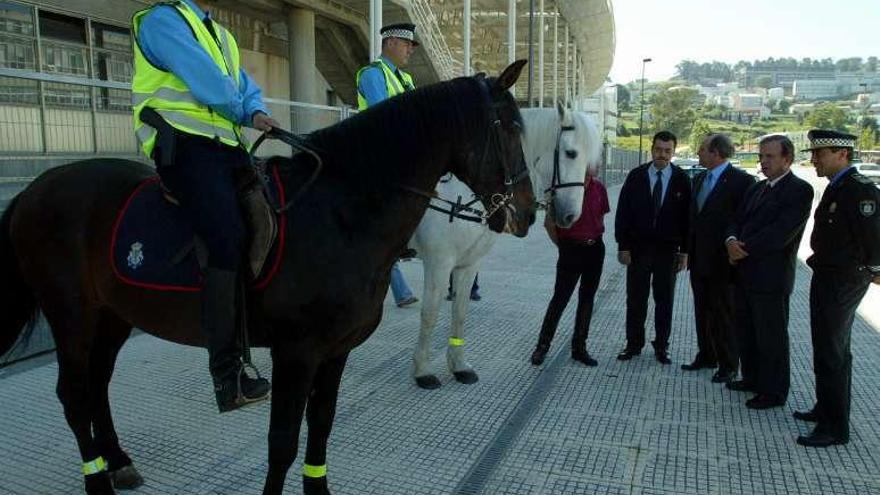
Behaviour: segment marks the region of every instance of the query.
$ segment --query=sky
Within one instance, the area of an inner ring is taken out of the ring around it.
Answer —
[[[643,58],[652,58],[645,66],[645,78],[650,81],[667,79],[675,74],[675,65],[686,59],[703,63],[716,60],[732,64],[740,60],[752,61],[769,58],[793,57],[799,60],[806,57],[814,59],[880,56],[880,0],[610,0],[615,18],[616,50],[613,65],[609,76],[614,83],[625,83],[640,78]]]

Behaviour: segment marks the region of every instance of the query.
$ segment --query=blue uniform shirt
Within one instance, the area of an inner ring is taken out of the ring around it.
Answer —
[[[387,89],[384,72],[381,68],[373,67],[367,67],[361,74],[358,89],[367,101],[368,108],[388,98]],[[383,56],[380,58],[386,63],[393,73],[397,72],[397,67],[387,57]]]
[[[141,51],[148,61],[158,68],[171,72],[184,82],[197,100],[236,124],[251,126],[254,112],[261,111],[268,114],[259,86],[254,83],[244,70],[240,68],[240,83],[237,85],[233,78],[225,75],[195,37],[189,25],[173,6],[162,5],[154,8],[142,21],[138,36],[138,41]],[[204,12],[190,0],[184,0],[202,19],[209,19],[210,15]]]
[[[842,179],[842,177],[848,173],[852,167],[852,165],[851,164],[834,175],[830,181],[829,186],[829,187],[834,185]]]
[[[661,205],[665,198],[666,192],[668,189],[671,178],[672,172],[671,164],[668,164],[660,173],[662,180]],[[657,170],[653,163],[647,168],[647,173],[649,181],[649,190],[653,195],[653,190],[657,177]]]

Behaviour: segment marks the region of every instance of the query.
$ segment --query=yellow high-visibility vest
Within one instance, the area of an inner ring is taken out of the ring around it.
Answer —
[[[403,84],[398,78],[384,60],[380,59],[362,68],[357,72],[356,79],[356,85],[360,89],[360,81],[363,71],[372,67],[379,68],[383,73],[386,84],[386,90],[388,98],[392,97],[415,88],[413,80],[410,74],[402,70],[398,70],[403,80]],[[363,110],[367,108],[369,104],[358,88],[358,109]]]
[[[143,151],[149,158],[156,143],[157,130],[141,121],[139,112],[146,106],[153,108],[174,128],[184,133],[212,138],[231,146],[239,146],[242,142],[241,126],[231,121],[197,100],[183,81],[171,72],[155,67],[143,54],[137,41],[134,47],[134,75],[132,85],[132,99],[135,133]],[[216,22],[212,22],[216,35],[216,39],[196,13],[185,2],[179,1],[161,4],[173,6],[185,19],[195,35],[198,42],[206,51],[224,74],[230,76],[236,84],[240,84],[240,54],[234,36]],[[145,15],[151,11],[152,7],[135,13],[132,20],[134,35],[137,40],[141,23]]]

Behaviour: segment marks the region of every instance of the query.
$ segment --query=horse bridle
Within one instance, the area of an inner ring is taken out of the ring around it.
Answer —
[[[560,159],[560,147],[562,135],[565,132],[575,131],[577,127],[562,125],[558,133],[554,151],[553,166],[553,174],[550,187],[544,190],[545,197],[548,205],[555,196],[557,190],[572,187],[584,187],[584,182],[561,182]]]
[[[487,203],[482,196],[475,194],[473,200],[463,204],[461,196],[454,202],[408,186],[400,185],[405,190],[426,197],[430,200],[440,201],[449,205],[448,209],[429,203],[428,208],[448,214],[451,221],[456,218],[477,223],[484,223],[501,209],[509,206],[513,208],[511,204],[515,193],[515,186],[523,180],[529,177],[529,172],[523,160],[521,170],[511,171],[502,159],[502,165],[504,172],[504,179],[505,193],[492,193]],[[502,130],[502,123],[497,111],[501,104],[492,101],[489,92],[488,83],[482,74],[477,76],[482,92],[490,99],[489,116],[490,120],[487,143],[485,144],[480,162],[481,168],[488,162],[490,151],[494,151],[497,156],[502,157],[502,151],[500,134]],[[480,201],[488,204],[487,211],[483,212],[470,206]]]

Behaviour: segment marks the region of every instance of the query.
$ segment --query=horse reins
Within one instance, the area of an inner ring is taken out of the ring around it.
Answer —
[[[315,168],[304,183],[297,190],[284,205],[278,206],[272,206],[277,214],[283,213],[289,209],[315,181],[323,168],[323,163],[316,149],[310,146],[303,137],[282,129],[273,127],[269,131],[265,132],[258,137],[252,146],[249,152],[252,162],[257,149],[264,141],[267,137],[279,140],[289,145],[292,149],[301,151],[310,155],[315,160]],[[263,186],[267,187],[264,181]]]

